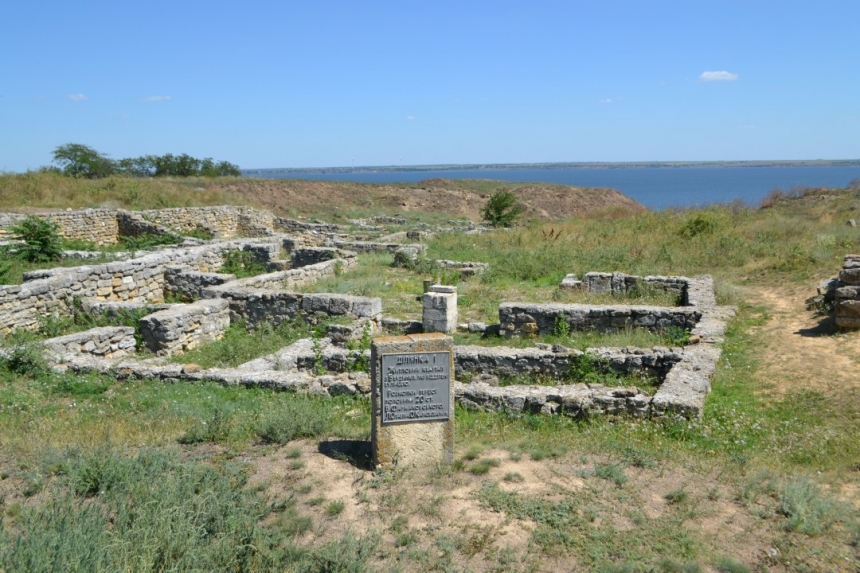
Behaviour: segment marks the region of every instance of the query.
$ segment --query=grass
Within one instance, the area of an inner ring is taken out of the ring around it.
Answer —
[[[321,398],[267,390],[52,373],[31,345],[0,365],[0,560],[8,570],[45,570],[57,563],[76,570],[204,569],[246,571],[486,570],[659,571],[841,570],[855,565],[860,516],[850,501],[860,450],[856,391],[845,387],[838,396],[821,387],[773,392],[763,353],[762,327],[772,320],[767,309],[744,304],[737,287],[778,285],[813,289],[816,280],[836,271],[844,254],[859,248],[858,237],[842,225],[860,199],[852,190],[813,203],[804,195],[779,200],[763,210],[719,206],[697,211],[645,213],[622,219],[577,219],[554,225],[553,239],[540,224],[493,236],[442,236],[430,245],[432,257],[491,262],[489,275],[458,282],[462,320],[492,321],[500,300],[561,300],[556,283],[568,272],[615,269],[633,274],[715,274],[721,302],[740,303],[740,313],[730,326],[702,420],[617,418],[587,420],[455,410],[458,471],[399,472],[384,476],[322,447],[359,448],[370,439],[370,402],[363,397]],[[413,318],[420,314],[421,273],[389,268],[390,256],[361,256],[365,266],[322,285],[318,289],[385,297],[386,313]],[[309,331],[299,324],[295,332],[231,331],[221,346],[186,359],[204,365],[234,365],[275,350]],[[346,533],[353,506],[363,513],[362,528]],[[329,491],[347,482],[354,498]],[[746,544],[736,552],[737,534]]]
[[[23,174],[0,174],[0,209],[14,209],[24,205],[31,207],[60,209],[73,208],[123,208],[135,210],[232,204],[241,205],[247,203],[240,195],[222,190],[205,178],[143,179],[116,177],[94,180],[71,178],[55,174],[30,172]]]
[[[355,571],[368,558],[374,542],[346,536],[336,552],[328,545],[315,549],[305,549],[281,538],[281,532],[300,533],[308,528],[307,518],[299,515],[292,503],[270,506],[245,489],[246,476],[241,465],[231,462],[214,464],[182,460],[176,452],[144,450],[134,454],[101,451],[90,454],[71,453],[60,458],[63,469],[51,483],[52,504],[23,507],[12,526],[0,529],[0,561],[11,570],[51,570],[59,562],[67,569],[93,571],[126,570],[225,570],[238,571],[278,570],[304,571],[337,570],[347,564]],[[281,515],[276,527],[263,527],[260,520],[277,513]]]
[[[263,323],[257,328],[250,331],[241,323],[231,324],[221,339],[206,344],[185,353],[171,357],[171,362],[187,364],[196,364],[204,368],[229,368],[272,353],[300,339],[313,337],[316,327],[298,319],[293,321],[284,321],[273,327],[270,323]]]
[[[53,268],[71,268],[80,266],[97,264],[109,262],[113,260],[108,255],[101,259],[94,259],[84,260],[67,258],[47,263],[43,262],[28,262],[16,257],[10,257],[4,258],[4,262],[8,265],[8,272],[0,277],[0,285],[5,284],[22,284],[24,273],[37,270],[41,270]]]

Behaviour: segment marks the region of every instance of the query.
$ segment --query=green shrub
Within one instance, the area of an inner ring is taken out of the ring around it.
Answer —
[[[713,214],[706,212],[700,212],[686,220],[679,230],[679,234],[686,238],[691,238],[702,235],[712,234],[718,228],[718,222],[716,218]]]
[[[266,272],[266,268],[264,264],[260,262],[248,251],[231,250],[224,253],[224,262],[220,270],[221,272],[235,275],[239,278],[245,278],[262,274]]]
[[[513,193],[499,190],[495,192],[488,200],[482,211],[482,217],[494,227],[512,227],[522,212],[522,207]]]
[[[597,382],[603,375],[608,367],[608,360],[595,355],[586,353],[575,355],[570,357],[570,367],[568,371],[568,378],[577,382]]]
[[[19,247],[18,256],[29,262],[41,263],[60,260],[62,252],[62,239],[59,234],[59,229],[57,223],[34,216],[28,216],[25,220],[10,228],[15,239],[23,241],[24,245]]]
[[[50,371],[49,367],[43,355],[41,347],[37,343],[31,342],[15,345],[8,353],[5,359],[0,360],[0,363],[11,373],[35,379],[42,377]]]

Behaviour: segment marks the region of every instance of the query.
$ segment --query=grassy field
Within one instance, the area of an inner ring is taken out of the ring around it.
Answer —
[[[428,257],[490,262],[487,275],[458,281],[461,319],[494,322],[499,302],[567,300],[555,287],[567,272],[621,271],[633,274],[714,275],[721,303],[738,305],[702,420],[599,419],[582,421],[528,415],[516,417],[456,409],[456,464],[429,472],[373,472],[369,466],[369,402],[352,396],[332,399],[214,385],[136,381],[48,372],[38,353],[25,347],[0,365],[0,571],[39,571],[57,569],[88,571],[724,571],[857,571],[860,566],[860,376],[859,334],[836,332],[826,318],[803,309],[819,280],[837,272],[844,254],[860,251],[860,232],[844,224],[860,207],[860,190],[811,190],[769,201],[768,207],[718,206],[709,209],[569,219],[480,236],[442,235],[430,243]],[[393,269],[390,257],[369,255],[358,269],[312,288],[383,297],[386,314],[417,319],[422,281],[433,268]],[[274,329],[250,337],[234,332],[233,345],[193,359],[228,365],[291,341],[293,334]]]

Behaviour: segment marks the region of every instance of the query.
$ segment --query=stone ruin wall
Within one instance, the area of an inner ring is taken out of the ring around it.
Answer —
[[[843,264],[835,290],[834,310],[835,324],[842,329],[860,329],[860,255],[848,255],[844,257]]]
[[[160,229],[187,232],[200,228],[221,236],[237,233],[273,235],[275,230],[301,231],[299,236],[162,250],[125,262],[34,272],[23,285],[0,286],[0,331],[8,332],[14,327],[36,328],[38,314],[69,313],[74,297],[91,298],[90,303],[120,305],[161,300],[167,289],[205,300],[189,305],[176,305],[149,315],[147,346],[165,356],[220,336],[231,320],[244,320],[252,327],[299,316],[340,315],[384,324],[380,299],[294,293],[286,291],[331,276],[356,264],[355,254],[333,249],[313,249],[295,255],[287,266],[294,267],[246,279],[214,274],[223,262],[222,250],[226,248],[247,248],[256,258],[274,259],[283,245],[289,251],[318,244],[320,235],[337,231],[337,226],[289,221],[245,207],[170,209],[125,215],[109,210],[54,214],[70,234],[74,228],[91,235],[75,237],[109,241],[109,229],[114,238],[125,233],[156,232]],[[633,277],[621,273],[588,273],[581,282],[568,275],[560,288],[587,288],[590,291],[625,295],[649,287],[676,295],[683,307],[506,304],[499,309],[502,332],[509,335],[552,334],[557,316],[563,316],[572,329],[610,330],[629,325],[664,328],[672,325],[691,330],[703,342],[683,349],[597,349],[614,370],[657,376],[661,382],[657,393],[652,397],[637,388],[607,388],[598,384],[570,384],[565,386],[491,386],[482,382],[463,384],[455,381],[455,395],[464,406],[505,411],[562,414],[579,418],[595,414],[626,413],[637,416],[700,415],[720,353],[718,346],[733,310],[717,306],[710,277]],[[349,380],[334,376],[318,376],[300,369],[316,362],[316,350],[283,349],[278,356],[296,355],[286,361],[294,370],[281,371],[280,358],[271,364],[267,357],[234,369],[202,372],[183,365],[124,362],[116,365],[103,359],[121,356],[129,346],[129,333],[123,330],[74,334],[68,341],[54,340],[55,353],[66,353],[66,366],[72,369],[110,371],[119,377],[152,377],[160,380],[211,379],[227,384],[303,389],[324,394],[367,392],[370,384],[358,374],[349,374]],[[459,347],[457,350],[457,376],[472,372],[495,373],[501,375],[545,373],[558,376],[567,371],[574,352]],[[323,360],[328,367],[338,372],[354,358],[350,352],[324,340]],[[328,245],[391,252],[395,245],[345,242]],[[0,228],[16,217],[8,217],[0,221]]]
[[[16,328],[33,329],[38,328],[38,317],[52,314],[69,315],[74,311],[72,307],[74,298],[92,298],[104,301],[124,301],[139,302],[164,300],[165,265],[181,264],[198,271],[204,272],[219,268],[223,262],[221,250],[208,247],[193,247],[181,249],[172,249],[146,255],[140,258],[97,265],[55,269],[36,275],[45,277],[26,281],[19,285],[0,285],[0,335],[4,336]]]
[[[315,233],[319,234],[334,233],[339,230],[339,226],[321,223],[312,224],[276,216],[269,212],[243,206],[215,206],[211,207],[178,208],[140,211],[136,212],[108,209],[92,209],[52,212],[38,215],[58,224],[60,236],[70,239],[86,240],[100,246],[117,244],[122,236],[136,236],[144,233],[161,234],[172,232],[182,234],[201,230],[211,233],[214,238],[263,237],[279,233]],[[24,219],[24,215],[3,212],[0,216],[0,239],[9,238],[8,228]]]
[[[640,327],[652,330],[665,330],[673,327],[688,330],[692,329],[698,322],[702,313],[694,308],[680,307],[674,308],[640,305],[607,305],[599,306],[580,304],[569,304],[553,303],[547,304],[503,303],[499,309],[500,332],[507,337],[532,337],[552,335],[556,327],[556,321],[561,318],[572,331],[585,331],[610,332],[622,330],[628,327]]]

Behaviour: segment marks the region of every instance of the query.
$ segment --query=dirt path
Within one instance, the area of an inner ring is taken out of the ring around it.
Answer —
[[[841,332],[835,327],[832,318],[825,318],[805,309],[805,299],[814,294],[811,289],[795,286],[753,288],[747,293],[750,302],[767,306],[770,319],[755,332],[765,346],[766,352],[762,352],[762,369],[771,379],[773,393],[779,396],[805,390],[818,390],[829,396],[837,396],[860,389],[860,332]]]

